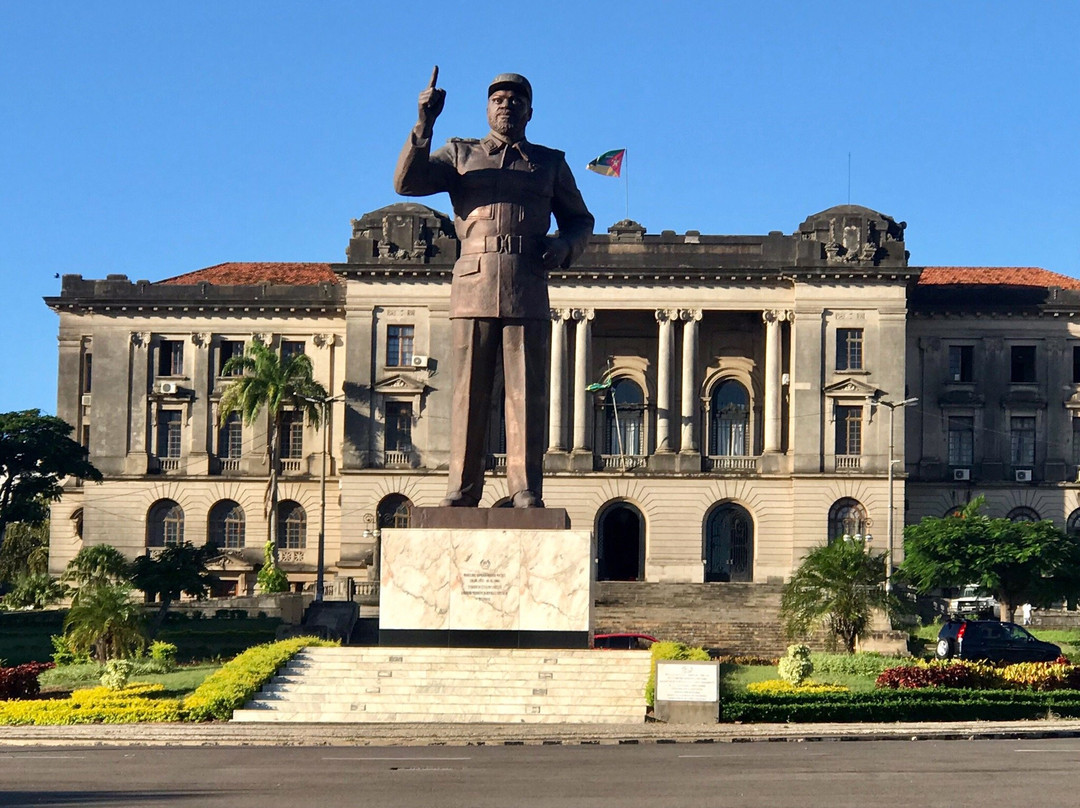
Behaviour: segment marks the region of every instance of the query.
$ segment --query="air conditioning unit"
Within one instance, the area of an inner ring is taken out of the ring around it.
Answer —
[[[1032,482],[1032,469],[1017,469],[1015,472],[1015,482]]]
[[[413,355],[411,362],[412,366],[416,368],[426,368],[429,366],[430,358],[425,355],[417,355]]]
[[[955,468],[953,471],[953,481],[969,481],[971,478],[971,472],[970,468]]]
[[[92,398],[92,394],[83,394],[81,397],[81,402],[82,406],[91,406]]]
[[[178,386],[177,383],[169,381],[161,381],[155,385],[157,393],[168,395],[176,394],[178,390]]]

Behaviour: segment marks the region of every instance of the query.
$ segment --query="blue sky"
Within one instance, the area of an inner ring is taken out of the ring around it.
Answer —
[[[1037,266],[1080,277],[1080,4],[1069,2],[621,2],[470,3],[394,2],[62,2],[0,3],[0,316],[7,350],[0,353],[0,409],[55,409],[57,320],[40,299],[59,292],[57,273],[159,279],[226,261],[343,261],[352,218],[397,200],[390,183],[396,154],[415,118],[416,97],[437,63],[447,100],[435,137],[483,136],[486,82],[499,71],[527,74],[536,94],[529,139],[565,150],[601,232],[626,214],[626,184],[583,171],[588,160],[609,149],[627,147],[629,214],[649,229],[728,234],[792,233],[807,215],[844,202],[866,205],[908,222],[907,241],[914,265]],[[446,211],[445,196],[429,203]]]

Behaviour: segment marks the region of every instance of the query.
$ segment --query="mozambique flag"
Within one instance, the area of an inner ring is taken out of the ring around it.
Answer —
[[[587,165],[587,169],[606,176],[610,176],[619,177],[626,150],[620,149],[606,152],[595,159]]]

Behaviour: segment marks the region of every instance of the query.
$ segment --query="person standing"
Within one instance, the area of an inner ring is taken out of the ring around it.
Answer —
[[[402,151],[394,175],[395,191],[405,196],[420,196],[449,192],[461,251],[453,269],[450,300],[453,401],[448,489],[442,505],[476,507],[482,496],[491,392],[499,361],[502,366],[505,390],[507,478],[514,508],[543,507],[542,480],[548,383],[547,375],[550,328],[547,271],[567,267],[584,251],[594,224],[562,152],[526,141],[525,129],[533,114],[531,85],[525,77],[510,72],[497,75],[488,88],[487,116],[490,132],[482,139],[451,138],[446,145],[431,153],[432,128],[445,103],[445,91],[436,87],[439,69],[435,67],[428,87],[419,95],[419,117]],[[558,227],[557,234],[548,233],[553,216]]]

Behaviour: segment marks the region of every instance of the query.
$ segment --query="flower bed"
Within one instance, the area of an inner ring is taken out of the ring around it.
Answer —
[[[1019,663],[1002,667],[965,661],[939,662],[922,662],[890,668],[882,672],[875,683],[878,688],[909,689],[930,688],[1009,689],[1043,691],[1080,689],[1080,666],[1070,665],[1065,659],[1050,663]]]
[[[32,662],[12,667],[0,667],[0,701],[36,698],[40,694],[39,674],[54,667],[53,663]]]

